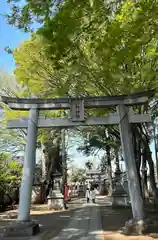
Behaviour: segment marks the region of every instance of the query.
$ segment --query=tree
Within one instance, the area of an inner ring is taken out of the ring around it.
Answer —
[[[155,53],[157,51],[156,42],[156,11],[157,7],[155,2],[151,1],[146,2],[142,0],[135,2],[130,0],[121,2],[120,4],[116,3],[110,4],[104,1],[87,1],[86,4],[81,1],[76,2],[67,0],[60,6],[59,10],[53,17],[51,13],[52,9],[49,4],[46,7],[48,15],[45,19],[45,9],[39,11],[41,5],[26,4],[22,11],[18,10],[20,16],[16,20],[20,23],[25,21],[26,25],[30,19],[28,12],[32,14],[31,17],[37,16],[43,24],[38,32],[44,36],[45,42],[45,48],[54,62],[56,69],[61,70],[65,69],[65,65],[69,66],[67,70],[68,80],[73,76],[73,91],[80,93],[115,94],[127,93],[146,89],[155,86],[157,80],[156,75],[157,68],[155,64],[157,60]],[[128,88],[129,83],[132,87]],[[48,2],[52,4],[53,1]],[[96,29],[98,30],[96,35]]]
[[[85,169],[79,168],[74,168],[76,169],[72,169],[72,173],[70,178],[71,182],[77,183],[78,182],[84,182],[86,180],[85,171],[86,173]]]
[[[85,164],[86,167],[89,171],[92,170],[93,165],[93,161],[92,163],[89,159]]]
[[[60,129],[54,130],[47,129],[38,131],[37,148],[42,147],[43,157],[46,167],[48,173],[45,177],[50,181],[52,181],[52,171],[54,171],[54,168],[61,172],[62,172],[61,167],[62,169],[61,162],[61,158],[60,154],[61,142]],[[14,156],[20,151],[25,151],[27,132],[24,130],[6,130],[5,122],[9,119],[17,119],[21,117],[25,117],[28,116],[28,112],[22,111],[13,111],[7,108],[7,106],[3,105],[4,109],[2,116],[1,123],[1,138],[0,143],[1,141],[1,147],[0,147],[2,151],[11,152]],[[6,75],[1,75],[6,77],[1,78],[3,81],[1,85],[2,86],[1,90],[1,94],[3,95],[15,97],[26,96],[26,86],[28,90],[24,77],[24,85],[23,83],[24,88],[19,85],[14,79],[10,78]],[[28,96],[29,95],[37,93],[34,89],[34,82],[33,82],[31,91],[33,93],[28,92]],[[13,79],[13,85],[9,84],[9,80],[12,81]],[[49,116],[49,113],[44,113],[45,116]],[[38,91],[42,91],[41,90],[39,85]],[[57,111],[57,115],[59,114]],[[47,179],[43,179],[44,181]]]
[[[65,75],[62,79],[65,85],[61,85],[65,92],[60,91],[60,93],[73,96],[84,95],[105,95],[128,94],[134,92],[142,91],[157,87],[157,5],[156,1],[146,1],[142,0],[134,1],[130,0],[126,1],[116,2],[108,4],[104,0],[94,1],[77,1],[66,0],[59,8],[55,15],[51,15],[52,5],[52,0],[43,10],[36,5],[26,4],[22,10],[14,8],[12,13],[18,13],[18,18],[16,14],[11,16],[10,20],[13,20],[16,15],[16,21],[9,22],[14,24],[18,22],[19,26],[24,28],[28,26],[29,20],[38,17],[43,25],[36,34],[41,34],[43,38],[44,54],[52,61],[53,69],[56,72],[54,76]],[[138,174],[140,171],[140,154],[141,150],[149,149],[150,136],[146,129],[147,125],[135,125],[135,135],[134,139],[135,149],[135,156],[137,160]],[[150,164],[152,186],[156,196],[156,187],[153,177],[153,162],[151,156],[144,152],[145,158]],[[148,107],[139,107],[134,111],[145,113]],[[44,81],[47,84],[52,82],[49,79]],[[54,92],[54,88],[49,90]]]
[[[20,152],[24,152],[26,144],[26,137],[27,133],[25,131],[19,130],[14,130],[6,129],[4,122],[1,123],[0,136],[1,136],[0,141],[0,149],[1,151],[10,153],[14,156],[15,156]]]
[[[10,181],[12,183],[11,187],[14,187],[14,185],[18,185],[19,181],[21,177],[21,174],[22,164],[12,160],[11,155],[8,154],[3,152],[0,152],[0,172],[1,170],[0,176],[2,184],[4,182],[8,183],[6,182]]]
[[[80,3],[77,4],[70,1],[65,1],[60,10],[52,19],[41,28],[44,38],[42,38],[42,48],[32,39],[34,43],[31,48],[38,46],[44,55],[39,56],[35,59],[43,59],[43,56],[46,56],[46,63],[51,62],[50,66],[53,66],[53,70],[57,74],[51,73],[51,79],[59,77],[61,85],[64,90],[63,94],[71,95],[78,94],[96,94],[103,95],[127,93],[147,89],[155,86],[157,81],[156,74],[157,69],[155,63],[158,60],[155,54],[156,48],[155,39],[153,35],[155,32],[151,34],[152,37],[148,39],[147,37],[155,26],[154,14],[152,17],[150,27],[146,17],[143,16],[149,15],[148,5],[143,5],[143,1],[140,1],[140,8],[132,1],[122,1],[116,12],[113,5],[109,11],[108,6],[103,4],[103,1],[97,1],[97,4],[90,5],[88,1],[84,6]],[[48,77],[46,78],[42,77],[45,86],[50,86],[50,92],[54,90],[54,81],[51,88],[52,80]],[[18,71],[24,71],[23,65],[17,59]],[[27,62],[30,62],[31,69],[39,63],[28,59]],[[64,37],[63,34],[63,29],[60,29],[61,23],[65,26]],[[75,21],[74,25],[70,25],[70,19]],[[61,37],[67,39],[67,41],[61,41]],[[144,23],[147,25],[146,28],[142,27]],[[155,9],[152,4],[152,12]],[[141,23],[137,22],[141,17]],[[17,79],[21,76],[17,73]],[[36,77],[34,80],[38,78],[35,69]],[[45,51],[50,48],[52,51]],[[23,52],[27,53],[27,48]],[[133,87],[128,88],[129,84]],[[96,36],[96,29],[100,29],[98,30]],[[56,89],[59,89],[59,83]],[[147,11],[145,15],[143,11]],[[62,54],[66,51],[66,55]],[[26,78],[26,73],[23,77]],[[16,59],[16,52],[14,54]],[[26,67],[27,71],[30,69]]]
[[[20,85],[24,87],[24,91],[22,92],[22,96],[26,96],[47,97],[47,98],[67,95],[70,88],[69,83],[70,81],[66,73],[66,69],[59,71],[55,69],[55,63],[45,51],[45,46],[46,48],[45,42],[43,37],[36,34],[32,34],[31,38],[25,41],[17,48],[13,51],[13,55],[16,65],[15,71],[16,80]],[[61,110],[55,113],[60,115]],[[47,112],[48,116],[51,114]]]
[[[14,201],[12,197],[13,191],[15,190],[18,192],[19,186],[21,181],[22,171],[22,164],[11,160],[11,156],[10,155],[3,152],[1,152],[0,155],[0,181],[1,183],[0,188],[0,192],[2,196],[7,195],[10,200],[10,201],[12,205]],[[2,211],[3,209],[3,199],[1,199]],[[18,197],[18,193],[17,194],[17,199]]]
[[[95,155],[99,153],[100,151],[104,152],[104,157],[100,160],[102,160],[101,165],[103,164],[103,158],[104,160],[104,167],[105,175],[108,176],[109,183],[109,187],[108,191],[110,196],[112,193],[112,167],[111,163],[114,157],[113,158],[114,153],[119,151],[120,145],[121,145],[120,140],[119,132],[117,127],[110,127],[101,126],[97,127],[91,127],[83,128],[81,132],[84,140],[84,144],[79,147],[78,149],[84,153],[87,156],[91,154]]]
[[[31,30],[30,26],[32,25],[34,16],[35,16],[36,20],[36,22],[40,23],[40,24],[46,21],[49,21],[52,17],[56,11],[56,8],[64,1],[62,0],[58,0],[52,1],[54,0],[50,0],[44,1],[46,0],[39,0],[38,2],[32,1],[34,0],[29,0],[25,3],[19,0],[18,1],[12,0],[7,0],[7,2],[11,4],[11,14],[12,15],[8,16],[8,20],[9,24],[14,25],[21,29],[22,28],[25,30],[23,31],[27,31]]]
[[[43,181],[47,180],[47,184],[48,183],[52,182],[52,174],[55,169],[60,172],[62,172],[62,166],[60,153],[61,143],[60,130],[52,130],[42,130],[38,131],[37,148],[42,147],[44,158],[45,167],[48,171],[48,175],[44,176]],[[0,149],[5,152],[10,153],[14,156],[19,152],[23,152],[25,151],[27,132],[24,130],[10,130],[6,129],[6,121],[9,119],[16,119],[22,117],[28,116],[28,113],[24,111],[20,112],[21,111],[14,111],[10,109],[2,103],[3,110],[1,116],[1,128],[0,132],[1,136],[0,142],[1,144]],[[0,80],[2,80],[1,89],[1,93],[2,95],[14,97],[25,96],[26,84],[24,89],[11,77],[5,74],[1,74]],[[8,182],[9,181],[9,186],[14,185],[16,176],[8,175],[11,179],[6,181],[4,181],[4,185],[8,186]],[[11,169],[16,165],[12,163]],[[13,80],[13,85],[9,83]],[[10,165],[6,166],[10,169]]]
[[[2,108],[0,112],[0,127],[1,125],[0,134],[0,149],[2,152],[6,152],[11,153],[15,155],[19,152],[23,152],[25,148],[26,140],[26,134],[25,130],[12,130],[6,129],[6,120],[11,117],[14,118],[20,115],[17,114],[19,113],[14,114],[12,110],[11,112],[1,101],[0,104]],[[0,94],[4,96],[7,96],[14,97],[18,96],[18,93],[23,91],[23,90],[17,83],[14,76],[10,75],[2,69],[0,72],[0,83],[1,85],[0,90]]]

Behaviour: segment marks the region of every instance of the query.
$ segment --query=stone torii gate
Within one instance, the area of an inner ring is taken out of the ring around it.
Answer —
[[[134,154],[132,142],[132,135],[130,125],[132,123],[150,122],[151,120],[150,115],[146,114],[138,114],[131,111],[132,106],[142,105],[148,102],[150,97],[154,96],[154,91],[151,90],[146,92],[129,95],[115,96],[89,97],[69,98],[47,99],[11,98],[2,96],[1,101],[6,104],[12,109],[17,110],[25,110],[29,111],[29,115],[28,119],[25,118],[17,120],[9,120],[7,123],[7,128],[27,128],[27,140],[23,173],[20,193],[20,197],[18,219],[16,226],[5,230],[5,235],[10,236],[17,236],[20,234],[29,235],[33,234],[35,230],[39,231],[39,227],[30,220],[30,208],[32,187],[33,175],[35,167],[36,141],[37,128],[43,128],[62,127],[60,128],[93,125],[114,125],[119,124],[121,140],[128,177],[128,184],[132,207],[133,219],[138,220],[144,220],[143,201],[141,195]],[[84,109],[93,109],[95,108],[117,108],[116,112],[104,117],[95,117],[91,116],[86,118],[84,113]],[[70,118],[42,118],[39,114],[40,110],[70,110]]]

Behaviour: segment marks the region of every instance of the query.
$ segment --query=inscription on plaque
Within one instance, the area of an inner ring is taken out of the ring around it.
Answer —
[[[71,107],[70,112],[71,120],[74,122],[78,122],[78,121],[80,122],[85,121],[84,112],[84,100],[72,100],[71,103]]]

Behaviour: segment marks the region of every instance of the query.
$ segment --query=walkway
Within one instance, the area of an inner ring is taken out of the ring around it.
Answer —
[[[51,239],[54,240],[100,240],[101,238],[101,232],[102,228],[101,223],[100,212],[98,206],[93,204],[94,205],[84,205],[82,209],[76,211],[70,222],[66,228],[62,230],[58,236],[54,238]]]
[[[69,205],[69,209],[67,211],[59,212],[52,213],[48,214],[32,216],[32,218],[39,222],[41,225],[41,232],[39,235],[29,238],[28,237],[24,238],[16,238],[15,240],[44,240],[42,239],[49,240],[86,240],[101,240],[101,235],[102,229],[101,225],[100,210],[99,211],[100,204],[87,204],[84,199],[80,199],[75,203]],[[0,239],[9,240],[9,238],[4,238],[0,233]],[[105,200],[99,200],[100,203]],[[7,220],[9,224],[11,222]]]
[[[15,238],[4,238],[1,229],[3,228],[3,224],[6,226],[10,222],[7,220],[5,220],[0,223],[0,240],[154,240],[158,239],[158,235],[154,235],[154,237],[148,236],[125,236],[121,234],[120,230],[124,225],[126,221],[132,217],[131,209],[114,209],[110,207],[111,203],[111,199],[109,197],[103,198],[98,197],[97,204],[87,204],[84,199],[78,200],[77,202],[69,204],[69,210],[65,211],[50,213],[35,215],[32,216],[32,218],[41,224],[41,233],[36,236],[28,238],[29,237]]]

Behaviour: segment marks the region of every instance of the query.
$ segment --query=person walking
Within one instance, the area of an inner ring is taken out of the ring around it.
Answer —
[[[88,188],[87,187],[86,194],[87,203],[89,203],[90,197],[90,189]]]
[[[93,203],[95,203],[96,197],[96,192],[93,186],[91,189],[91,198]]]

